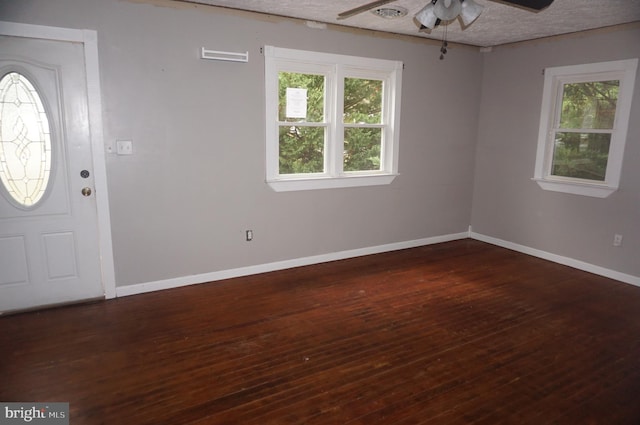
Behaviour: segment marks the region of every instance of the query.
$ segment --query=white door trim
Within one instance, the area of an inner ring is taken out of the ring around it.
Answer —
[[[89,120],[93,162],[93,170],[98,226],[98,238],[102,283],[105,293],[105,299],[114,298],[116,293],[114,259],[112,246],[110,212],[109,208],[107,184],[105,149],[104,145],[99,67],[97,40],[97,32],[93,30],[84,30],[44,26],[0,21],[0,35],[20,37],[49,39],[57,41],[78,42],[84,44],[85,70],[87,81],[87,88]]]

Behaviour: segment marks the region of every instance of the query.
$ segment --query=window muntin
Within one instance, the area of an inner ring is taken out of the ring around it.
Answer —
[[[553,68],[546,69],[538,146],[534,179],[544,189],[604,198],[617,189],[619,182],[637,63],[637,59]]]
[[[297,190],[390,183],[397,174],[397,162],[401,73],[401,62],[277,48],[265,46],[267,181],[274,190]]]
[[[51,140],[48,118],[42,100],[35,87],[27,77],[17,72],[9,72],[0,79],[0,180],[5,191],[18,206],[24,208],[32,208],[37,205],[46,192],[50,178],[52,161]]]

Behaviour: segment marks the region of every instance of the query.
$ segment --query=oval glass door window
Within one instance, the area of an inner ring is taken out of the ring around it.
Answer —
[[[41,99],[33,84],[22,74],[15,72],[9,72],[0,79],[0,180],[7,193],[22,207],[33,207],[41,200],[45,193],[50,179],[52,158],[51,145],[51,138],[48,118]]]

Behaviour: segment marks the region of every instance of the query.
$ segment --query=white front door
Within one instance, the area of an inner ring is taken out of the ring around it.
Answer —
[[[94,173],[84,44],[58,40],[0,35],[0,313],[36,307],[104,297],[105,293],[101,271]]]

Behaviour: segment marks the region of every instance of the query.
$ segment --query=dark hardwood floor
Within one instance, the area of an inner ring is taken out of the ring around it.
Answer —
[[[33,312],[0,318],[0,401],[70,401],[71,424],[536,424],[640,424],[640,292],[639,288],[476,241],[464,240],[106,301]]]

